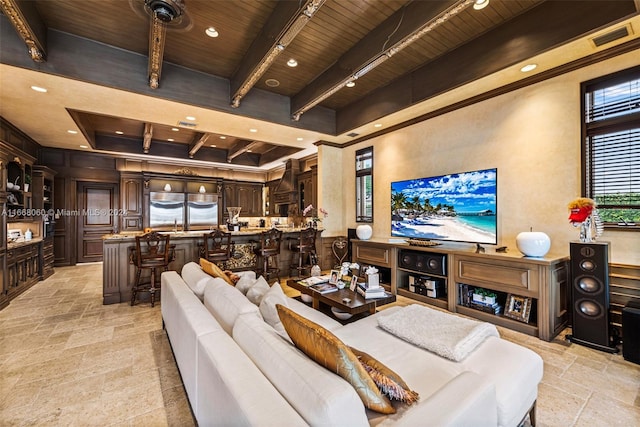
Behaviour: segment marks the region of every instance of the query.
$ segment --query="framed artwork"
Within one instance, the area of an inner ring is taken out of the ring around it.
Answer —
[[[340,277],[340,271],[338,270],[331,270],[330,275],[329,283],[332,284],[337,284],[338,281]]]
[[[356,291],[357,287],[358,276],[357,275],[353,275],[351,279],[350,288],[348,288],[352,291]]]
[[[525,323],[529,323],[530,313],[531,311],[532,299],[528,297],[524,297],[512,294],[508,294],[504,314],[505,316]]]

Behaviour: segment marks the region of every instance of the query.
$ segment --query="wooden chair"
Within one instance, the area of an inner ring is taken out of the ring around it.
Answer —
[[[273,228],[260,234],[260,246],[254,248],[254,253],[256,254],[257,258],[262,260],[262,266],[261,268],[257,262],[256,269],[257,273],[263,275],[268,281],[272,275],[275,275],[280,283],[280,269],[278,265],[278,259],[281,249],[282,236],[283,232],[275,228]]]
[[[291,264],[290,269],[293,270],[297,270],[297,277],[301,277],[303,271],[309,270],[309,276],[311,267],[317,263],[317,256],[315,243],[316,239],[317,231],[313,226],[300,231],[297,239],[293,239],[289,244],[289,248],[297,257],[297,263]]]
[[[156,271],[161,268],[164,271],[168,270],[169,263],[172,261],[172,248],[170,244],[170,236],[161,234],[157,232],[151,232],[140,236],[136,236],[136,244],[133,256],[136,269],[135,282],[132,287],[131,306],[135,305],[136,299],[139,292],[149,291],[150,295],[151,306],[153,307],[155,303],[155,293],[159,289],[160,281],[156,281]],[[150,282],[142,282],[142,270],[150,270]]]
[[[211,262],[218,264],[223,270],[227,268],[227,261],[232,258],[235,248],[235,243],[231,240],[232,234],[218,229],[204,235],[204,243],[200,251],[200,256]]]

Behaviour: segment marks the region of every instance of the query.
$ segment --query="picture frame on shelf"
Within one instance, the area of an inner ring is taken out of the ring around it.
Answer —
[[[349,289],[355,292],[357,288],[358,277],[357,275],[353,275],[351,278],[351,281]]]
[[[337,283],[340,278],[340,271],[338,270],[331,270],[330,272],[330,276],[329,283],[334,285],[337,284]]]
[[[508,294],[505,307],[504,315],[509,318],[525,323],[529,323],[532,302],[532,298],[520,296],[513,294]]]

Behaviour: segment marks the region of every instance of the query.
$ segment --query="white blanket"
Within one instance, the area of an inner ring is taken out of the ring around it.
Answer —
[[[451,360],[458,361],[463,359],[488,337],[493,336],[499,336],[497,329],[493,324],[468,319],[442,312],[423,306],[414,304],[397,310],[392,314],[379,316],[378,323],[381,328],[394,335],[413,344]]]

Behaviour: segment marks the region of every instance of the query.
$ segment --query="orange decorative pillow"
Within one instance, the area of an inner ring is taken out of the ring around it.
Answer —
[[[217,277],[221,278],[226,281],[229,285],[235,286],[235,285],[228,275],[215,264],[203,258],[200,258],[200,265],[205,273],[209,274],[213,277]]]
[[[278,315],[287,333],[295,345],[299,349],[316,362],[347,380],[354,388],[366,407],[374,411],[385,414],[391,414],[396,412],[388,398],[382,394],[355,354],[343,342],[330,332],[321,326],[299,315],[283,305],[277,304]]]

